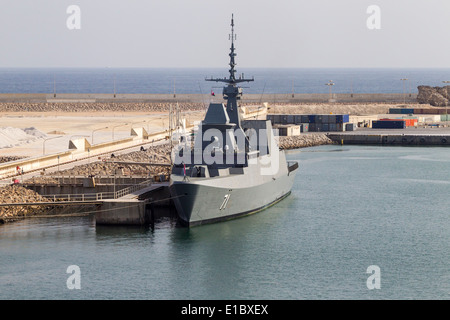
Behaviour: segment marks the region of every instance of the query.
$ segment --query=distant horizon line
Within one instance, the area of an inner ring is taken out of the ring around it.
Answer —
[[[61,66],[55,67],[18,67],[16,66],[12,67],[0,66],[0,69],[227,69],[228,67],[220,66],[222,67],[66,67]],[[366,69],[375,70],[380,69],[387,70],[385,69],[398,70],[404,69],[415,70],[432,69],[445,70],[450,69],[450,67],[240,67],[240,69]]]

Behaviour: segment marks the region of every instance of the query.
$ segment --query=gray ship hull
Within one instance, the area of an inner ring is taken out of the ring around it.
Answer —
[[[200,182],[172,181],[170,189],[177,211],[180,223],[184,226],[190,227],[205,224],[218,222],[236,218],[259,212],[280,201],[289,195],[298,169],[296,169],[288,173],[275,178],[269,177],[265,182],[242,188],[236,186],[241,185],[236,180],[229,177],[221,178],[216,185],[220,185],[220,187],[212,185],[204,185]]]
[[[172,169],[170,188],[171,196],[175,204],[180,222],[186,226],[191,226],[222,221],[258,212],[278,202],[290,194],[299,163],[287,162],[284,152],[279,150],[270,120],[247,119],[243,121],[239,104],[242,96],[242,88],[237,85],[243,82],[251,82],[255,79],[244,78],[243,74],[237,78],[235,73],[234,20],[232,15],[231,23],[229,77],[205,79],[209,81],[227,83],[223,90],[223,96],[227,103],[210,103],[204,119],[198,126],[193,145],[187,136],[180,140],[180,144],[174,154],[174,165]]]

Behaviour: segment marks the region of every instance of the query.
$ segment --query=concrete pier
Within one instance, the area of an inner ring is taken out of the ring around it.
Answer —
[[[328,133],[327,136],[334,142],[338,144],[360,145],[412,146],[450,146],[450,128],[441,128],[437,129],[425,128],[420,128],[416,129],[403,129],[381,130],[373,129],[359,130],[356,132],[334,133]]]
[[[143,225],[152,224],[156,218],[160,218],[163,216],[171,217],[169,216],[175,212],[169,209],[174,208],[170,199],[169,186],[169,182],[156,183],[144,188],[126,195],[120,198],[104,200],[95,215],[96,225]],[[165,210],[160,209],[165,208]]]

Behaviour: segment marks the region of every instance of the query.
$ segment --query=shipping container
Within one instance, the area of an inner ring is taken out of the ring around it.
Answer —
[[[331,130],[329,128],[329,124],[327,123],[322,123],[321,126],[321,131],[324,132]]]
[[[302,123],[300,129],[301,127],[301,132],[309,132],[309,123]]]
[[[345,123],[349,122],[349,116],[348,114],[344,114],[342,115],[336,115],[336,123]]]
[[[348,123],[346,124],[345,125],[345,131],[353,131],[357,128],[356,127],[354,123]]]
[[[301,123],[310,123],[309,118],[309,116],[307,115],[301,115]]]
[[[280,136],[295,136],[300,135],[300,126],[298,125],[282,125],[277,127],[279,135]]]
[[[280,120],[281,116],[277,114],[271,116],[273,116],[273,123],[275,124],[279,124],[280,122]]]
[[[302,123],[302,116],[300,115],[295,115],[294,118],[294,124],[298,124],[298,125]]]
[[[389,114],[401,114],[401,109],[399,108],[390,108],[389,110]]]
[[[287,119],[287,124],[294,124],[294,122],[295,116],[293,115],[286,115]]]
[[[329,123],[329,131],[333,131],[331,132],[337,131],[337,124],[335,123]]]
[[[403,120],[376,120],[372,121],[372,128],[375,129],[404,129],[406,126],[406,122]]]
[[[315,125],[316,121],[316,115],[308,115],[308,119],[309,119],[308,123],[312,124],[313,122]]]
[[[412,108],[402,108],[400,112],[402,113],[400,114],[412,114],[414,113],[414,109]]]

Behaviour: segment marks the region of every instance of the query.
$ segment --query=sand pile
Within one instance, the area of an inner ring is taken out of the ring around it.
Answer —
[[[24,144],[33,142],[40,139],[44,139],[47,135],[33,127],[29,128],[19,129],[21,128],[5,127],[0,127],[0,148],[10,148]]]

